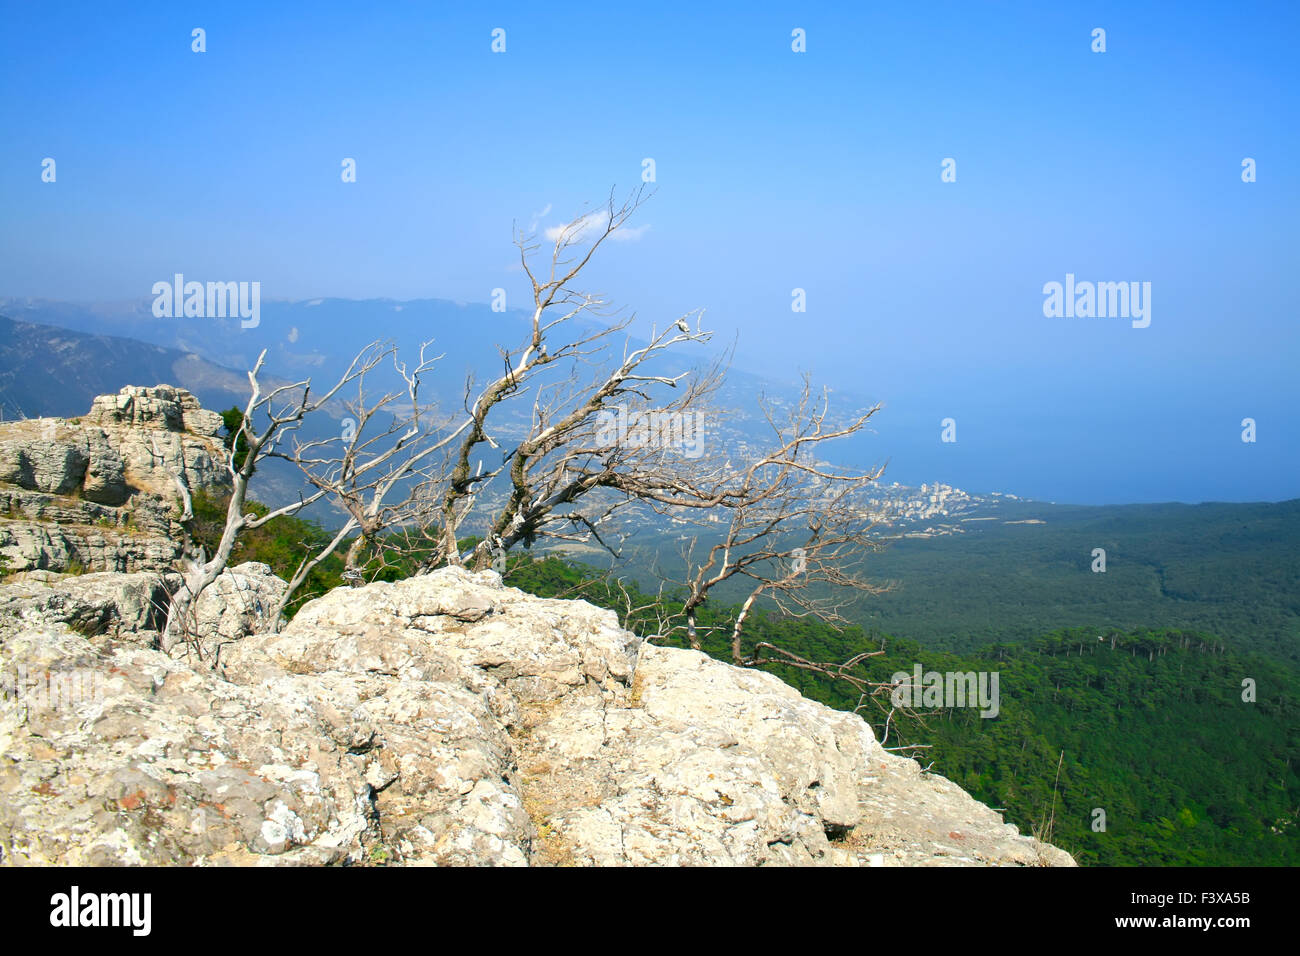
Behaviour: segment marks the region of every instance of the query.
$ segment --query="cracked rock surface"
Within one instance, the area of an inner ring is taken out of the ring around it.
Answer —
[[[772,675],[732,667],[698,653],[649,645],[619,627],[614,614],[579,601],[546,600],[503,586],[496,573],[446,569],[407,581],[337,589],[306,605],[282,632],[226,639],[215,670],[199,660],[175,660],[138,642],[129,626],[72,629],[33,592],[0,635],[0,863],[303,865],[307,864],[504,865],[1065,864],[1069,855],[1022,836],[947,780],[920,774],[917,763],[884,752],[864,720],[810,701]],[[136,604],[109,591],[118,616],[135,622]]]

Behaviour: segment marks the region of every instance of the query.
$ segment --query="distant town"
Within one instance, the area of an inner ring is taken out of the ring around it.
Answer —
[[[988,496],[975,495],[941,482],[923,483],[918,489],[895,482],[865,500],[864,505],[881,525],[904,529],[904,537],[919,537],[964,533],[963,523],[975,521],[996,520],[997,515],[985,513],[1004,503],[1024,500],[1015,495],[995,492]]]

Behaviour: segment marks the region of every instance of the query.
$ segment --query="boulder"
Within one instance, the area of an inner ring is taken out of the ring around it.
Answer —
[[[246,562],[224,571],[210,586],[203,590],[193,608],[195,632],[206,656],[216,655],[222,647],[260,630],[269,630],[274,622],[276,609],[288,586],[286,582],[274,575],[267,564],[256,562]]]
[[[176,659],[125,640],[74,633],[66,618],[27,616],[0,642],[0,675],[11,681],[0,706],[0,862],[19,864],[166,864],[642,865],[1073,864],[1067,854],[1021,835],[957,787],[882,749],[865,720],[812,702],[773,676],[721,663],[695,652],[650,645],[620,628],[614,614],[579,601],[544,600],[504,586],[496,573],[445,569],[420,578],[336,590],[306,605],[281,633],[257,633],[221,644],[219,655]],[[227,600],[263,593],[266,571],[245,565],[231,571]],[[209,619],[217,632],[239,633],[253,620],[242,613]]]

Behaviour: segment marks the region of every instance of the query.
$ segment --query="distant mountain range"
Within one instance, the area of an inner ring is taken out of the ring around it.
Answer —
[[[462,406],[467,375],[481,381],[502,371],[502,350],[519,348],[529,330],[529,314],[518,310],[495,312],[488,306],[429,299],[411,301],[322,299],[263,303],[258,326],[244,329],[238,318],[158,318],[152,314],[150,301],[84,304],[35,299],[0,298],[0,332],[0,406],[5,416],[76,415],[85,411],[94,395],[117,391],[122,385],[167,382],[190,389],[208,408],[221,409],[245,404],[248,372],[264,349],[267,378],[283,383],[309,378],[319,387],[336,381],[360,349],[377,340],[392,341],[409,362],[423,343],[432,341],[430,355],[443,355],[428,379],[429,391],[445,409]],[[770,441],[770,429],[757,407],[760,394],[787,404],[797,399],[800,383],[775,381],[731,367],[716,400],[727,414],[708,423],[708,439],[741,456]],[[663,353],[646,369],[656,375],[674,375],[711,364],[722,353],[711,345]],[[837,464],[866,468],[884,458],[875,435],[865,434],[836,444]],[[498,423],[497,435],[509,439],[527,426],[528,407],[509,408],[515,419]],[[835,408],[843,416],[866,404],[837,392]],[[589,320],[578,319],[571,334],[587,335],[601,328]],[[611,336],[610,349],[621,356],[625,336]],[[645,344],[634,336],[627,340],[632,348]]]
[[[446,355],[437,368],[437,381],[447,384],[458,403],[466,372],[487,375],[501,370],[500,347],[517,348],[528,331],[528,314],[518,310],[495,312],[488,306],[431,299],[409,301],[325,299],[263,302],[257,327],[243,329],[239,318],[155,318],[149,300],[112,303],[73,303],[39,299],[0,298],[0,315],[14,321],[50,326],[94,336],[111,336],[130,339],[185,355],[196,355],[227,370],[237,370],[242,381],[262,350],[267,350],[265,369],[287,382],[310,377],[318,383],[338,378],[362,347],[376,340],[392,340],[406,355],[415,355],[423,342],[433,341],[432,354]],[[597,326],[579,323],[578,328],[589,332]]]

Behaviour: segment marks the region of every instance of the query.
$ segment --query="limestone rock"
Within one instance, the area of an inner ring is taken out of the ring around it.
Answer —
[[[275,610],[288,586],[286,582],[274,575],[267,564],[256,562],[247,562],[228,568],[208,587],[203,590],[193,608],[196,635],[207,657],[216,654],[219,648],[260,630],[269,630],[274,622]]]
[[[883,753],[867,763],[869,785],[865,791],[863,824],[854,832],[851,842],[861,861],[876,866],[951,866],[994,865],[1075,866],[1073,859],[1064,851],[1019,833],[1014,826],[1004,823],[998,813],[971,797],[956,784],[940,776],[922,774],[918,762]]]
[[[407,581],[336,590],[306,605],[280,634],[259,633],[223,644],[217,658],[175,660],[121,637],[73,634],[58,599],[14,596],[16,626],[0,632],[0,674],[13,685],[0,702],[0,863],[56,863],[523,865],[994,864],[1073,864],[1067,854],[1024,837],[950,782],[920,773],[917,763],[884,752],[863,719],[807,700],[773,676],[732,667],[694,652],[650,646],[620,628],[613,613],[579,602],[543,600],[503,586],[496,573],[447,569]],[[231,596],[257,588],[263,570],[245,565],[231,572]],[[132,619],[124,597],[111,596],[119,620]],[[241,614],[233,625],[220,614],[211,623],[240,630],[251,620]],[[27,687],[40,674],[46,689]]]
[[[152,387],[126,386],[116,395],[99,396],[94,399],[91,409],[85,417],[87,421],[108,426],[126,425],[179,432],[214,438],[219,435],[223,424],[221,416],[217,413],[202,409],[197,399],[185,389],[166,385]]]
[[[331,740],[330,726],[300,693],[283,697],[223,681],[205,668],[193,669],[156,651],[124,645],[102,648],[61,627],[30,630],[7,640],[3,652],[10,688],[0,707],[0,862],[7,864],[129,865],[141,864],[334,862],[361,855],[373,832],[370,788],[347,749]]]
[[[771,675],[735,668],[692,651],[647,646],[643,648],[633,687],[611,699],[594,693],[574,694],[539,716],[525,742],[523,766],[552,840],[564,860],[604,866],[619,863],[668,865],[853,864],[853,854],[833,843],[861,821],[859,778],[876,742],[864,720],[814,703]]]
[[[49,572],[37,571],[13,577],[0,584],[0,643],[9,635],[33,626],[65,624],[70,630],[87,637],[105,635],[151,646],[165,621],[170,598],[180,583],[180,575],[145,572],[126,574],[104,572],[62,577]]]
[[[162,384],[151,388],[126,387],[117,395],[96,397],[90,411],[81,420],[39,419],[0,423],[0,552],[11,571],[84,569],[128,572],[166,569],[180,556],[183,531],[176,520],[181,515],[179,482],[195,493],[223,494],[229,488],[219,414],[201,409],[193,394]]]

